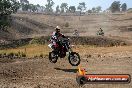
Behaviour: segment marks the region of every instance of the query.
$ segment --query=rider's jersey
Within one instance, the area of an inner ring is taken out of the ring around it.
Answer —
[[[50,41],[53,45],[56,45],[56,43],[59,39],[59,38],[63,37],[64,38],[66,37],[61,33],[53,32],[51,36]]]
[[[51,38],[51,40],[55,40],[55,41],[59,39],[60,37],[64,37],[65,36],[61,33],[53,32]]]

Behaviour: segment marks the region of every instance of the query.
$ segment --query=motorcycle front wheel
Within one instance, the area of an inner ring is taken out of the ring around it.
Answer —
[[[58,57],[54,51],[50,52],[49,53],[49,61],[52,63],[56,63],[58,59]]]
[[[78,66],[79,65],[81,60],[80,59],[80,55],[78,53],[74,52],[70,53],[70,54],[68,58],[69,59],[69,63],[73,66]]]

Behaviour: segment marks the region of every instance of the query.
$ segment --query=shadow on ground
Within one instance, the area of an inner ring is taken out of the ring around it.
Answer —
[[[78,69],[63,69],[59,68],[55,68],[53,69],[60,70],[66,72],[77,73]]]

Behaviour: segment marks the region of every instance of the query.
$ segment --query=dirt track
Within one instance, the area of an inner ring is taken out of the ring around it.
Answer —
[[[56,64],[54,64],[50,63],[47,58],[39,59],[41,58],[36,58],[34,59],[19,59],[13,60],[13,61],[8,63],[4,63],[0,62],[0,88],[80,88],[76,82],[76,77],[77,67],[72,67],[68,62],[66,59],[61,60],[60,58]],[[86,73],[93,74],[128,74],[132,75],[132,53],[130,49],[128,50],[130,51],[118,51],[111,53],[112,52],[107,52],[107,50],[103,50],[106,52],[99,53],[98,50],[93,53],[91,57],[90,57],[86,55],[81,55],[81,67],[85,68],[88,72]],[[88,84],[81,87],[82,88],[132,88],[132,83],[128,84]],[[116,46],[115,49],[116,51]]]
[[[17,23],[20,23],[21,25],[20,29],[17,29],[17,25],[15,31],[13,29],[11,32],[13,36],[16,32],[16,34],[18,34],[13,37],[20,39],[19,38],[42,36],[49,35],[54,29],[49,30],[41,25],[48,25],[48,28],[57,26],[58,25],[62,26],[64,28],[63,32],[68,35],[72,35],[72,34],[74,30],[75,29],[79,30],[80,36],[95,36],[97,31],[100,27],[103,28],[106,37],[107,37],[129,41],[132,41],[131,22],[132,24],[132,14],[127,14],[119,16],[113,15],[98,15],[82,16],[79,21],[79,16],[61,16],[53,17],[46,15],[40,15],[16,14],[14,15],[23,18],[21,19],[16,19]],[[57,63],[55,64],[50,63],[47,57],[46,58],[42,58],[22,59],[18,59],[12,60],[4,58],[0,58],[0,88],[80,88],[77,83],[76,81],[76,77],[77,67],[72,67],[68,62],[68,60],[64,59],[64,60],[59,59]],[[110,48],[112,47],[102,48],[97,48],[90,50],[90,48],[86,49],[85,48],[81,49],[77,47],[76,51],[80,53],[81,57],[81,67],[85,68],[88,72],[86,73],[91,74],[128,74],[132,75],[132,46],[128,47],[125,48],[121,47],[116,48],[118,47]],[[132,83],[128,84],[88,84],[81,87],[83,88],[132,88]],[[31,31],[35,32],[34,34],[30,35],[30,32],[28,36],[22,35],[28,32],[27,31]],[[29,28],[29,29],[23,33],[21,33],[21,27],[24,28]],[[67,22],[71,25],[67,28],[64,27],[65,23],[65,22]],[[3,32],[1,32],[1,36],[3,36],[7,37],[7,35]],[[36,35],[36,31],[36,30],[38,31]],[[4,63],[7,62],[9,63]]]

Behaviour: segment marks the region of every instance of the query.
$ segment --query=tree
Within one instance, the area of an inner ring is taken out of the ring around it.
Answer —
[[[96,8],[94,6],[92,9],[92,13],[95,13],[96,12]]]
[[[76,7],[74,6],[70,6],[69,9],[70,12],[74,13],[76,11]]]
[[[98,14],[101,10],[101,6],[97,6],[96,9],[96,11]]]
[[[88,10],[88,13],[92,13],[92,10]]]
[[[36,12],[38,10],[36,5],[32,5],[32,12]]]
[[[38,12],[39,12],[41,8],[41,7],[38,3],[37,5],[35,5],[37,13]]]
[[[0,30],[5,30],[5,29],[9,24],[10,22],[9,18],[12,12],[13,13],[17,12],[17,10],[18,10],[20,5],[19,2],[18,2],[15,0],[1,0],[0,3]]]
[[[31,13],[32,11],[33,4],[29,4],[28,10],[29,9]]]
[[[56,9],[56,13],[59,13],[60,12],[59,5],[57,5]]]
[[[29,7],[30,9],[29,1],[27,0],[20,0],[22,11],[28,11]]]
[[[66,3],[62,3],[60,7],[61,9],[61,13],[69,11],[68,10],[68,4]]]
[[[112,13],[117,12],[115,11],[120,11],[120,4],[121,6],[120,1],[115,1],[111,4],[110,8]]]
[[[20,0],[20,3],[27,4],[29,4],[29,1],[27,0]]]
[[[46,12],[53,12],[53,9],[52,8],[55,3],[51,0],[47,0],[47,4],[45,5],[46,9],[45,7]]]
[[[76,8],[81,11],[79,12],[83,12],[82,11],[86,10],[86,6],[85,2],[79,3],[79,6]]]
[[[44,12],[45,8],[44,6],[41,6],[41,12]]]
[[[27,10],[31,7],[29,6],[31,5],[22,3],[21,5],[22,9],[22,11],[29,11]]]
[[[30,7],[30,11],[35,12],[37,11],[38,13],[41,9],[41,7],[38,3],[37,5],[30,4],[31,6]]]
[[[127,12],[128,11],[130,13],[132,13],[132,8],[128,8]]]
[[[123,3],[121,7],[122,9],[122,11],[126,11],[127,9],[127,4],[125,3]]]

